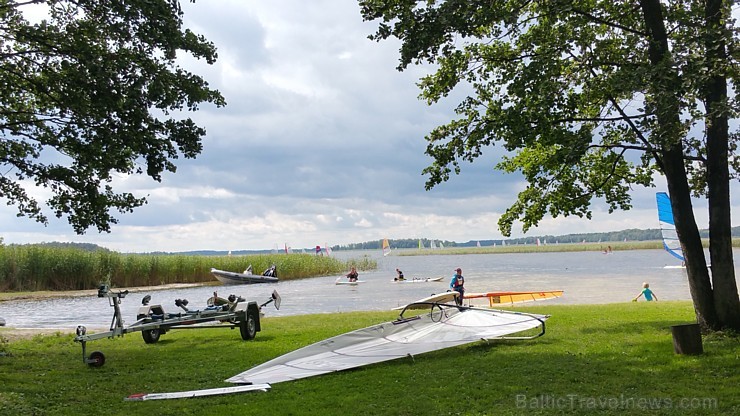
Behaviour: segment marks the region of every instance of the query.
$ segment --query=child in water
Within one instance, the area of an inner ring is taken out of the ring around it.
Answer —
[[[658,302],[658,299],[656,295],[649,288],[649,283],[645,282],[643,284],[643,289],[638,296],[633,299],[633,302],[636,302],[640,297],[644,295],[644,296],[647,301],[652,301],[653,299]]]

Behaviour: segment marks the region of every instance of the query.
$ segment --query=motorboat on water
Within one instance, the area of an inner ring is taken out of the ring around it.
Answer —
[[[257,274],[253,274],[252,267],[251,265],[242,273],[220,270],[215,268],[211,268],[211,273],[221,282],[228,285],[262,283],[277,283],[278,281],[276,267],[273,263],[271,267],[264,271],[262,275]]]

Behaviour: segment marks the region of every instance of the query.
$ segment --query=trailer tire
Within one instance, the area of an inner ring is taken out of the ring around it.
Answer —
[[[152,344],[158,342],[159,339],[161,335],[161,331],[158,327],[154,329],[150,329],[144,330],[142,332],[142,336],[146,344]]]
[[[251,310],[247,310],[245,320],[241,322],[239,326],[242,339],[245,340],[250,340],[255,338],[257,330],[257,318]]]
[[[105,357],[103,353],[99,351],[95,351],[90,354],[90,355],[87,361],[88,365],[91,367],[101,367],[104,365],[105,361]]]

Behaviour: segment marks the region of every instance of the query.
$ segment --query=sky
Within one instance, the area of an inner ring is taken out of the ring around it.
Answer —
[[[362,21],[357,1],[319,0],[308,2],[292,0],[221,0],[215,3],[202,0],[193,4],[184,0],[185,26],[215,43],[220,57],[215,65],[185,59],[181,65],[202,76],[227,99],[227,107],[204,106],[190,116],[207,131],[201,155],[196,159],[178,159],[176,174],[165,174],[161,183],[146,176],[115,178],[115,189],[147,197],[148,204],[118,218],[108,234],[92,230],[77,236],[65,218],[50,216],[47,226],[17,215],[15,207],[0,205],[0,236],[7,245],[58,241],[96,244],[119,252],[174,252],[198,250],[254,250],[290,247],[296,249],[388,239],[421,238],[461,242],[502,238],[496,222],[526,185],[520,175],[493,171],[500,155],[494,147],[472,164],[462,161],[462,173],[426,192],[422,170],[431,163],[424,138],[434,127],[452,121],[458,92],[433,107],[418,98],[418,79],[433,69],[419,65],[397,72],[399,43],[393,39],[379,43],[367,39],[378,24]],[[658,228],[654,192],[666,190],[664,178],[656,179],[656,188],[634,188],[632,211],[609,214],[603,201],[594,200],[592,221],[575,217],[545,218],[525,235],[529,236]],[[698,225],[705,229],[707,216],[705,200],[694,201]],[[733,199],[733,219],[740,217],[740,201]],[[511,237],[522,237],[521,224],[515,224]],[[740,191],[734,183],[734,196]]]

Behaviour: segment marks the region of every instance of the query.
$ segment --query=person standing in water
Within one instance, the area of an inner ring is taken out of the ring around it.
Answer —
[[[649,283],[645,282],[643,284],[643,289],[638,296],[633,299],[633,302],[636,302],[641,296],[645,296],[646,301],[651,301],[654,299],[657,303],[658,299],[657,297],[649,288]]]
[[[464,284],[464,279],[461,268],[455,269],[455,273],[452,278],[450,284],[450,288],[455,291],[459,293],[459,295],[456,299],[456,303],[461,306],[463,302],[464,291],[465,293]]]

